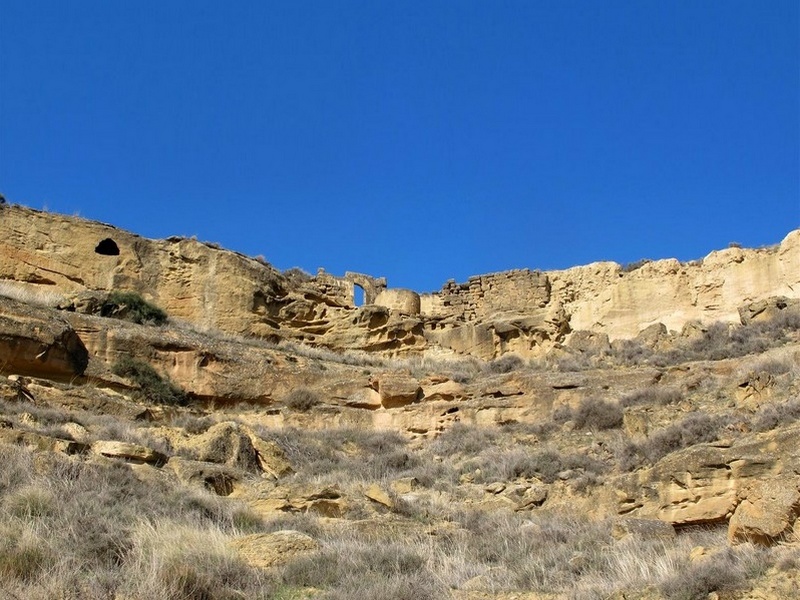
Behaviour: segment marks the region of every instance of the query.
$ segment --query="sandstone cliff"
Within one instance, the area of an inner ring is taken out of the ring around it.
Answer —
[[[670,259],[651,262],[628,272],[615,263],[604,262],[553,272],[521,270],[474,277],[464,284],[448,282],[440,292],[420,296],[409,290],[385,289],[385,280],[357,274],[336,277],[323,272],[300,281],[287,277],[266,263],[195,240],[179,238],[152,241],[101,223],[14,206],[4,206],[0,212],[0,281],[25,283],[35,293],[58,292],[79,309],[81,293],[135,290],[164,309],[172,318],[189,321],[199,328],[278,341],[291,340],[317,346],[393,354],[433,353],[470,355],[489,360],[511,351],[522,356],[538,356],[568,341],[571,332],[588,331],[614,339],[634,337],[656,323],[678,332],[689,322],[739,321],[738,309],[744,304],[776,296],[800,298],[800,230],[791,232],[777,247],[752,250],[734,248],[713,252],[703,259],[686,264]],[[353,307],[353,286],[365,287],[370,306]]]
[[[157,598],[268,597],[285,592],[296,598],[452,598],[466,600],[593,598],[775,600],[799,595],[800,536],[800,301],[796,297],[798,231],[774,249],[721,251],[689,265],[660,260],[629,272],[607,262],[556,272],[515,271],[448,283],[436,296],[385,288],[385,281],[360,274],[282,274],[262,262],[189,239],[150,240],[84,220],[6,206],[0,209],[0,515],[0,597],[20,598],[79,597]],[[105,311],[110,291],[133,290],[167,309],[169,320],[136,322],[126,310]],[[352,285],[364,286],[369,304],[353,307]],[[736,328],[708,321],[742,321]],[[522,360],[543,351],[546,359]]]

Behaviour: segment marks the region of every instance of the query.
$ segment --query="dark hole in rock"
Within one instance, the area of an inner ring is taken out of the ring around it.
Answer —
[[[98,254],[113,256],[119,255],[120,253],[119,247],[117,245],[111,238],[106,238],[99,242],[94,251]]]

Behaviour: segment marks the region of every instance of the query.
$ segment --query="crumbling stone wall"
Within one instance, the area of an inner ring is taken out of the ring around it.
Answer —
[[[377,278],[364,274],[352,272],[346,272],[344,279],[351,283],[351,293],[354,293],[353,285],[357,285],[364,290],[364,304],[374,304],[378,294],[387,288],[387,282],[385,278]]]
[[[550,281],[545,273],[523,269],[472,277],[465,283],[460,284],[451,279],[445,284],[440,292],[421,296],[421,313],[426,316],[439,317],[448,317],[468,321],[477,320],[504,313],[523,313],[543,308],[550,302]]]
[[[338,277],[326,272],[320,267],[314,281],[314,286],[324,295],[338,304],[350,307],[355,306],[355,297],[354,288],[356,284],[364,290],[364,304],[374,304],[379,294],[387,288],[386,278],[378,278],[364,274],[352,272],[346,272],[344,277]]]
[[[352,284],[344,279],[325,272],[324,268],[319,268],[316,276],[313,281],[313,285],[322,295],[326,297],[332,302],[341,306],[353,306],[354,302],[354,296]]]

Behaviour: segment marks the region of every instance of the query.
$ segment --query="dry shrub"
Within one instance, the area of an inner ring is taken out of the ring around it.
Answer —
[[[403,475],[420,465],[419,457],[407,449],[407,441],[396,432],[379,430],[373,431],[351,428],[333,428],[314,431],[289,428],[278,430],[259,429],[260,437],[274,441],[281,447],[297,472],[296,478],[301,480],[318,479],[334,482],[342,482],[366,480],[379,480],[386,477]]]
[[[292,390],[284,399],[285,405],[292,410],[300,412],[308,412],[316,406],[320,404],[319,396],[313,391],[303,388]]]
[[[789,424],[800,419],[800,400],[791,400],[782,403],[774,404],[769,404],[761,408],[754,418],[753,425],[753,430],[761,432],[771,430],[781,426]]]
[[[28,582],[39,576],[47,567],[55,563],[56,558],[45,539],[35,532],[34,528],[28,528],[18,522],[8,522],[0,526],[0,580],[7,579],[14,579]]]
[[[385,600],[431,600],[446,597],[447,591],[431,569],[433,565],[430,547],[419,540],[396,541],[383,539],[360,539],[355,535],[344,535],[337,539],[329,541],[319,554],[295,560],[284,568],[281,581],[291,586],[315,587],[325,589],[324,598],[332,600],[371,600],[378,598]]]
[[[660,590],[667,600],[706,600],[712,592],[733,592],[747,587],[747,581],[763,573],[770,564],[769,554],[762,550],[744,547],[737,550],[728,549],[707,559],[691,563],[681,570],[675,572],[660,585]]]
[[[645,464],[653,464],[668,454],[696,444],[711,442],[716,440],[722,428],[729,423],[729,419],[725,417],[716,417],[701,413],[692,413],[679,422],[659,430],[639,444],[630,443],[625,445],[620,451],[618,457],[621,469],[625,471],[631,471]]]
[[[673,387],[648,387],[627,395],[620,399],[620,406],[625,407],[644,405],[664,406],[676,403],[682,399],[681,391]]]
[[[23,303],[56,308],[58,305],[66,303],[66,298],[56,290],[48,289],[50,286],[5,280],[0,280],[0,296],[6,297]]]
[[[496,427],[486,427],[456,423],[455,425],[438,436],[430,447],[430,451],[435,455],[450,456],[463,455],[467,456],[477,454],[490,447],[497,445],[501,439],[501,430]]]
[[[506,354],[486,364],[486,369],[488,373],[501,374],[509,373],[513,371],[521,369],[525,364],[522,358],[515,354]]]
[[[605,430],[621,427],[623,420],[623,411],[621,407],[618,403],[597,399],[583,399],[571,418],[575,422],[575,426],[580,429]]]

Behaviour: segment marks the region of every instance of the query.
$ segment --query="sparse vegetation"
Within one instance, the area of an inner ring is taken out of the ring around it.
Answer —
[[[645,464],[653,464],[668,454],[687,447],[716,440],[723,427],[730,422],[727,417],[716,417],[702,413],[693,413],[676,423],[655,432],[644,441],[639,443],[627,443],[622,449],[619,456],[620,468],[625,471],[629,471]]]
[[[797,351],[800,316],[788,303],[771,305],[746,324],[690,324],[680,335],[655,325],[634,340],[607,340],[590,332],[554,345],[552,354],[533,359],[509,353],[488,362],[431,347],[428,355],[411,355],[417,346],[401,347],[395,357],[348,351],[213,332],[172,319],[169,331],[104,322],[113,332],[95,344],[88,374],[69,383],[37,376],[48,355],[33,347],[24,357],[35,376],[0,377],[0,598],[21,599],[229,600],[246,598],[280,600],[417,600],[457,597],[552,597],[591,600],[634,596],[643,591],[662,600],[705,600],[712,591],[735,598],[762,576],[796,570],[800,555],[791,543],[764,550],[743,543],[728,550],[726,514],[692,517],[716,524],[692,529],[684,513],[674,529],[661,523],[618,539],[620,520],[650,516],[664,507],[664,486],[683,484],[683,468],[692,478],[691,499],[681,506],[681,492],[669,497],[682,512],[706,491],[694,468],[726,470],[722,481],[764,468],[772,478],[778,470],[759,462],[760,444],[791,439],[800,416]],[[296,554],[281,548],[281,563],[269,569],[252,569],[236,548],[243,536],[287,530],[310,535],[319,550]],[[133,293],[110,294],[104,314],[147,324],[166,323],[166,314]],[[368,388],[396,370],[425,392],[411,405],[380,403]],[[101,358],[130,349],[163,365],[176,346],[173,362],[194,394],[189,410],[187,394],[146,361],[122,354],[112,371],[128,382],[111,377]],[[0,284],[0,293],[24,302],[53,305],[46,286]],[[325,343],[327,323],[319,322],[291,332],[309,343]],[[64,316],[78,334],[104,321],[80,313]],[[312,276],[293,268],[284,274],[296,287]],[[785,473],[797,470],[782,447],[777,449]],[[748,451],[742,468],[731,466],[738,447]],[[271,312],[258,333],[272,334]],[[74,302],[75,309],[92,313],[96,307]]]
[[[652,259],[644,258],[633,262],[627,263],[622,266],[622,272],[629,273],[639,269],[648,263],[652,262]]]
[[[284,399],[284,404],[289,408],[295,411],[302,412],[308,412],[316,406],[320,404],[319,396],[313,391],[303,388],[292,390]]]
[[[663,387],[655,386],[645,388],[626,395],[620,399],[620,406],[624,407],[639,406],[643,405],[648,406],[664,406],[676,403],[682,398],[681,393],[678,389],[671,387]]]
[[[589,399],[583,400],[574,412],[573,419],[577,428],[582,429],[588,429],[601,430],[617,428],[621,426],[623,421],[623,411],[621,407],[618,403],[597,399]]]
[[[140,386],[139,393],[142,398],[155,404],[178,405],[184,405],[189,401],[186,393],[177,386],[163,377],[151,366],[143,361],[124,356],[113,366],[113,372],[117,375],[128,378]]]
[[[101,316],[123,319],[139,324],[163,325],[167,320],[167,314],[162,309],[144,300],[138,293],[114,291],[110,294],[100,309]]]
[[[487,371],[490,373],[495,373],[502,374],[511,372],[519,369],[523,367],[525,363],[519,356],[509,353],[502,356],[492,361],[487,364]]]
[[[299,267],[293,267],[283,271],[282,275],[289,280],[289,282],[292,287],[296,287],[313,280],[314,276],[306,271]]]
[[[29,304],[54,308],[66,301],[64,295],[56,291],[48,288],[48,286],[29,284],[13,281],[0,280],[0,296],[8,298]]]

